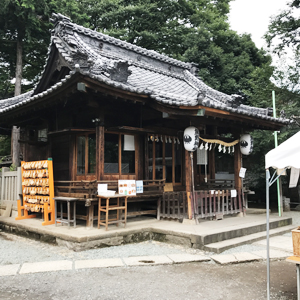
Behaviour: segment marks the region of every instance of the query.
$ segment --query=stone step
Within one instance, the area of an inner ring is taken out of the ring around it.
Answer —
[[[266,238],[266,231],[262,231],[256,233],[226,240],[205,245],[203,249],[206,251],[217,253],[221,253],[226,250],[239,246],[252,243]],[[270,229],[269,233],[270,237],[282,234],[289,232],[297,226],[294,225],[287,225],[289,226],[284,226],[272,229]]]
[[[209,233],[202,235],[198,238],[198,244],[200,244],[202,249],[206,245],[236,238],[246,236],[257,233],[266,231],[266,221],[259,221],[261,222],[250,223],[239,226],[234,227],[234,229],[219,231],[215,233]],[[269,221],[269,229],[274,229],[280,227],[287,226],[292,224],[292,218],[280,218],[280,219]]]

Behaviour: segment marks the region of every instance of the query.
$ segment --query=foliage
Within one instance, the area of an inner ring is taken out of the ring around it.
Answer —
[[[270,64],[271,60],[263,50],[258,50],[251,39],[250,35],[245,34],[240,36],[235,32],[226,27],[223,29],[216,29],[208,33],[208,37],[204,43],[203,39],[203,35],[201,27],[198,34],[189,38],[189,44],[194,45],[186,51],[185,56],[189,60],[197,63],[200,71],[199,74],[203,79],[207,83],[214,88],[228,94],[236,94],[245,95],[249,94],[251,87],[249,84],[252,72],[257,68]]]
[[[30,90],[38,78],[38,75],[43,68],[50,39],[49,29],[53,27],[49,22],[49,18],[53,12],[59,12],[67,15],[80,24],[85,24],[84,22],[86,15],[79,10],[78,4],[77,0],[64,0],[60,1],[56,0],[3,0],[0,12],[0,98],[7,98],[13,96],[11,80],[15,77],[16,63],[16,47],[17,39],[21,39],[23,46],[23,77],[27,81],[23,81],[22,92]]]
[[[95,30],[100,31],[113,36],[145,48],[155,50],[173,57],[177,57],[183,54],[186,48],[184,41],[186,35],[195,32],[194,26],[195,12],[197,9],[203,11],[205,5],[210,5],[208,0],[197,1],[193,0],[189,1],[179,0],[180,1],[164,0],[104,0],[100,1],[96,0],[81,0],[81,4],[85,9],[90,18],[90,27]]]
[[[274,45],[274,52],[279,53],[279,54],[291,47],[295,49],[296,51],[300,50],[300,39],[299,35],[298,30],[300,26],[300,19],[297,15],[297,11],[300,7],[300,0],[295,0],[288,4],[288,8],[280,13],[280,14],[272,19],[268,32],[265,36],[269,46]],[[276,41],[279,40],[279,43]]]
[[[300,88],[299,84],[300,80],[299,70],[300,64],[300,39],[299,35],[300,19],[299,14],[300,4],[300,0],[295,0],[290,2],[282,12],[271,20],[267,34],[264,36],[272,52],[278,55],[279,59],[279,68],[276,70],[275,79],[278,80],[277,84],[284,89],[288,89],[294,92],[299,92]]]
[[[11,145],[11,141],[10,136],[8,136],[0,135],[0,157],[3,156],[10,155],[11,149],[10,151]]]
[[[11,141],[10,136],[6,136],[0,135],[0,164],[4,161],[5,157],[10,154]],[[0,172],[1,170],[3,168],[0,168]]]

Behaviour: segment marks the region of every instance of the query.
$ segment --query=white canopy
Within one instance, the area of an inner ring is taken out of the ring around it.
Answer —
[[[275,169],[281,169],[293,167],[299,169],[300,167],[300,131],[274,149],[268,152],[265,156],[265,168],[273,167]]]

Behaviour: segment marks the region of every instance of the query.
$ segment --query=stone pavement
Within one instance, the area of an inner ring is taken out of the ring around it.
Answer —
[[[87,260],[64,260],[40,262],[6,265],[0,266],[0,277],[3,276],[19,275],[31,273],[48,272],[69,270],[73,271],[81,269],[98,268],[126,267],[150,265],[157,265],[174,264],[194,262],[214,262],[222,265],[229,264],[244,263],[248,262],[266,260],[266,250],[264,246],[262,250],[258,250],[247,252],[238,252],[230,254],[221,254],[206,256],[197,254],[186,254],[188,253],[150,256],[142,256],[118,258],[99,259]],[[278,260],[285,259],[293,254],[292,245],[292,236],[282,236],[270,237],[270,260]],[[265,246],[266,241],[265,240],[254,243],[253,245]]]

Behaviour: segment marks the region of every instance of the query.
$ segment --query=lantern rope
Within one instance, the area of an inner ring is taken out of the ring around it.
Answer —
[[[233,146],[239,143],[239,139],[236,140],[230,143],[225,142],[217,139],[205,139],[200,137],[198,138],[207,143],[213,143],[218,144],[229,147],[232,146]]]

